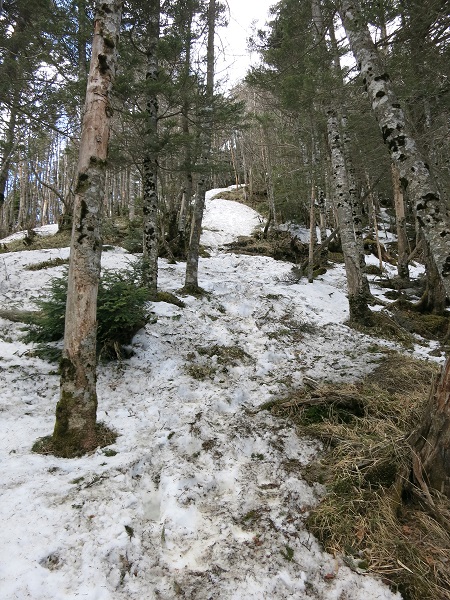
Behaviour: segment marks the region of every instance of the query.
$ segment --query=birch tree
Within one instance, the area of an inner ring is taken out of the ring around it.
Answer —
[[[354,55],[385,143],[389,150],[392,160],[398,169],[402,186],[408,191],[409,197],[414,204],[416,214],[448,297],[450,297],[450,218],[449,209],[441,199],[440,193],[431,173],[427,161],[420,151],[407,123],[404,112],[395,93],[389,76],[379,56],[367,26],[363,19],[357,0],[342,0],[339,4],[339,12]]]
[[[53,435],[54,453],[63,456],[75,456],[91,450],[97,446],[96,414],[97,410],[96,371],[96,305],[99,281],[102,244],[101,235],[101,216],[105,185],[105,175],[111,116],[110,95],[116,69],[117,43],[121,18],[122,2],[118,0],[99,0],[96,5],[91,59],[87,87],[79,155],[70,259],[63,356],[61,362],[61,380],[60,399],[56,408],[56,420]]]
[[[399,170],[401,185],[408,190],[409,196],[414,203],[417,217],[447,295],[450,298],[450,217],[448,209],[442,200],[425,158],[421,153],[405,119],[404,113],[392,87],[389,75],[384,68],[373,43],[368,29],[362,18],[358,3],[350,0],[343,0],[340,4],[340,14],[374,112],[393,161]],[[408,440],[412,450],[412,470],[414,479],[427,501],[433,508],[433,502],[428,490],[428,485],[450,497],[450,470],[449,451],[450,429],[450,359],[446,360],[437,385],[433,388],[422,422]]]

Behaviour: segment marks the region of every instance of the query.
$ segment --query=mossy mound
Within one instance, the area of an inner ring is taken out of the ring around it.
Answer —
[[[32,446],[32,452],[42,454],[66,458],[77,458],[87,453],[79,449],[70,447],[66,449],[57,448],[54,443],[53,436],[49,435],[38,439]],[[91,452],[97,448],[103,448],[114,443],[118,437],[118,433],[111,429],[103,423],[97,423],[95,428],[96,438],[95,443],[89,451]]]

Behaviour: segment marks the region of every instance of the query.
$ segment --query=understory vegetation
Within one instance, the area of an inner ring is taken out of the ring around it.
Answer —
[[[394,589],[399,590],[405,600],[448,599],[450,591],[450,577],[448,567],[450,560],[450,501],[436,490],[431,491],[432,503],[424,497],[423,490],[413,484],[410,477],[412,448],[408,445],[408,437],[422,418],[431,383],[438,369],[432,364],[388,351],[376,369],[359,384],[326,385],[310,380],[304,389],[296,391],[268,407],[272,413],[295,422],[300,435],[306,435],[321,439],[325,449],[318,459],[303,474],[308,481],[325,483],[327,492],[320,504],[309,513],[308,526],[331,554],[342,554],[347,565],[355,571],[377,573]]]
[[[118,271],[104,270],[100,280],[97,303],[98,326],[97,331],[97,348],[100,356],[107,359],[120,358],[126,351],[124,347],[128,345],[138,330],[144,326],[147,320],[147,308],[146,304],[149,299],[149,292],[141,283],[141,263],[132,263],[128,269]],[[58,341],[63,338],[67,295],[67,269],[62,276],[53,278],[50,283],[45,297],[34,300],[39,310],[34,313],[29,313],[29,321],[25,341],[41,344]],[[41,355],[49,352],[48,348],[40,346]]]

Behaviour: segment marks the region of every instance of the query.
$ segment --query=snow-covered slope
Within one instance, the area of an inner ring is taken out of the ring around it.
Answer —
[[[323,491],[319,485],[310,486],[302,480],[302,470],[319,449],[317,442],[298,438],[289,424],[255,408],[268,400],[282,396],[287,388],[301,386],[304,375],[338,381],[348,380],[371,369],[365,350],[372,341],[344,327],[347,311],[343,271],[337,268],[314,284],[292,282],[289,264],[262,257],[239,256],[218,251],[235,233],[250,234],[260,217],[246,206],[222,200],[208,201],[203,242],[212,248],[212,257],[200,261],[200,284],[212,293],[207,299],[187,298],[184,310],[165,303],[153,304],[154,321],[134,338],[135,355],[127,361],[100,365],[98,378],[99,418],[120,433],[113,453],[101,451],[73,461],[30,453],[33,440],[52,431],[59,382],[54,366],[26,354],[31,349],[21,342],[20,326],[0,318],[0,456],[1,478],[0,595],[3,600],[31,598],[35,600],[141,600],[177,598],[234,600],[263,599],[367,600],[400,598],[377,580],[351,572],[340,560],[324,553],[303,525],[309,510]],[[23,271],[25,265],[68,255],[67,249],[2,254],[0,261],[1,306],[30,308],[30,296],[37,293],[62,267],[39,271]],[[183,285],[184,264],[170,265],[163,259],[160,264],[160,288],[175,291]],[[118,249],[103,254],[104,266],[123,267],[134,257]]]

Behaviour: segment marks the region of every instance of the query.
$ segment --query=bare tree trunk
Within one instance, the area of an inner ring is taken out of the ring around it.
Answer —
[[[102,244],[100,231],[111,114],[110,93],[116,70],[117,43],[121,16],[122,2],[118,0],[100,0],[96,6],[92,51],[80,145],[69,273],[63,357],[61,361],[61,384],[60,399],[56,408],[56,420],[53,435],[54,453],[63,456],[76,456],[97,447],[96,420],[97,403],[96,382],[96,362],[97,300]]]
[[[155,85],[158,81],[159,71],[157,48],[159,39],[160,17],[160,0],[150,0],[148,4],[149,16],[148,24],[149,42],[147,50],[147,67],[146,80],[149,87],[147,91],[147,121],[146,144],[143,166],[144,170],[143,181],[143,242],[144,264],[143,277],[145,285],[148,287],[151,297],[155,298],[157,294],[158,260],[159,241],[158,222],[158,154],[157,150],[158,140],[158,99]]]
[[[361,202],[358,196],[357,191],[355,172],[351,151],[350,136],[348,130],[348,120],[345,111],[340,114],[340,119],[342,131],[342,139],[349,185],[349,192],[352,211],[353,227],[360,257],[360,263],[362,271],[365,267],[365,258],[363,236],[362,217]],[[369,285],[363,270],[363,277],[367,293],[370,293]]]
[[[187,256],[186,268],[185,285],[186,290],[198,291],[199,287],[198,282],[198,270],[201,227],[204,212],[207,177],[207,167],[211,151],[212,139],[212,130],[214,79],[214,45],[216,4],[215,0],[209,0],[208,21],[207,66],[206,99],[205,114],[201,147],[202,151],[201,162],[202,170],[199,177],[192,221],[189,248]]]
[[[432,178],[428,164],[420,152],[407,124],[402,108],[393,90],[388,73],[384,68],[370,35],[367,25],[363,20],[357,0],[341,0],[340,5],[340,15],[360,71],[384,140],[389,149],[392,159],[399,169],[401,183],[404,188],[408,187],[408,193],[415,206],[416,214],[430,248],[434,260],[448,297],[450,297],[450,216],[448,207],[444,206],[436,185]]]
[[[311,187],[310,210],[310,232],[309,249],[308,272],[308,282],[311,283],[313,282],[314,261],[314,249],[316,244],[317,238],[316,233],[315,210],[315,184],[314,179]]]
[[[185,136],[184,149],[184,161],[183,170],[184,186],[178,218],[178,231],[179,241],[178,245],[179,251],[183,257],[186,250],[186,239],[185,241],[187,215],[191,205],[193,189],[192,162],[192,146],[190,137],[189,114],[190,109],[189,90],[185,94],[181,118],[183,135]],[[185,17],[185,38],[184,42],[185,46],[184,77],[187,86],[188,83],[191,65],[191,57],[193,8],[192,2],[188,2],[186,6],[187,11]]]
[[[367,293],[361,268],[359,251],[354,234],[353,228],[352,209],[349,196],[347,176],[337,113],[331,109],[328,112],[327,128],[330,148],[339,225],[347,279],[350,316],[350,321],[367,325],[370,324],[371,315],[367,302]]]
[[[397,238],[398,250],[398,263],[397,268],[398,272],[398,276],[401,280],[408,281],[409,277],[408,258],[409,254],[408,247],[408,242],[406,230],[406,221],[404,200],[403,191],[401,187],[399,173],[397,168],[393,162],[391,165],[393,186],[394,200],[396,219]]]
[[[273,227],[277,228],[277,223],[275,203],[274,187],[272,165],[272,154],[270,150],[270,145],[269,136],[265,125],[263,123],[261,130],[263,135],[264,145],[263,153],[265,173],[267,191],[269,208],[269,221]]]

